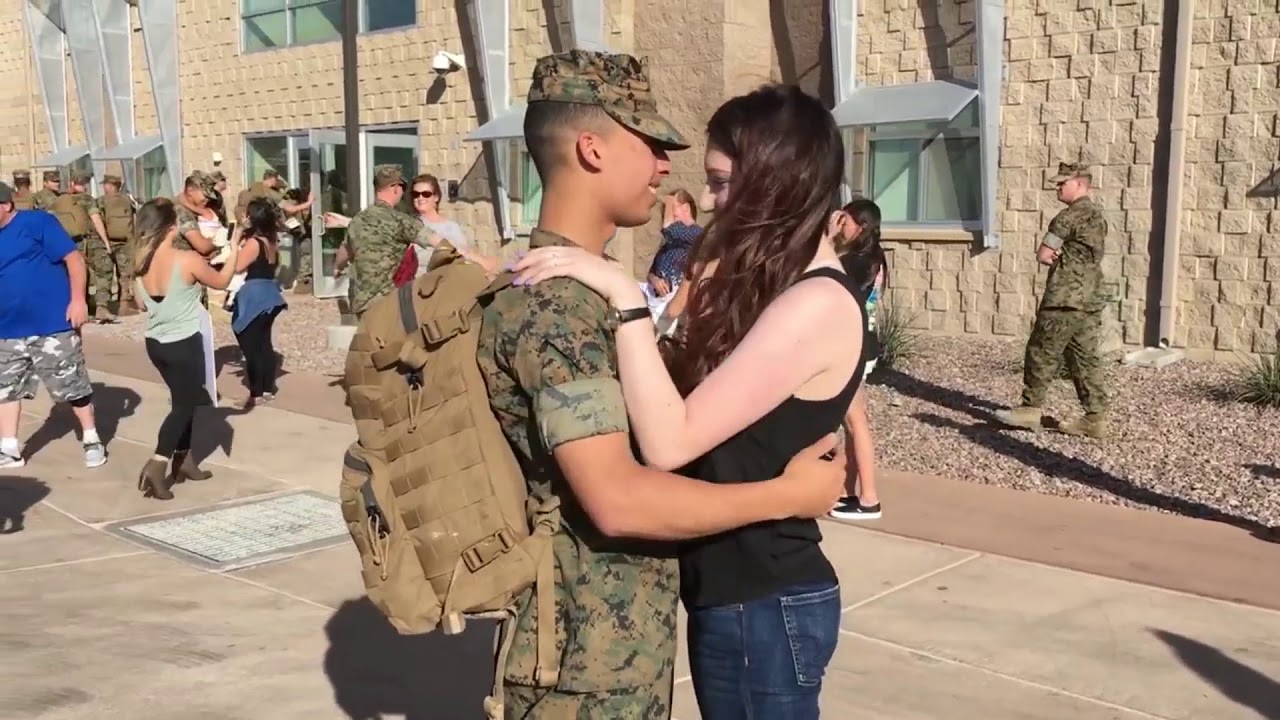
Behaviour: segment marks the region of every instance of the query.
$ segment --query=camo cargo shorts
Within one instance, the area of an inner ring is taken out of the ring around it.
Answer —
[[[50,335],[0,340],[0,404],[23,399],[33,399],[39,383],[43,383],[54,402],[66,402],[81,399],[93,393],[83,354],[81,337],[74,330]]]

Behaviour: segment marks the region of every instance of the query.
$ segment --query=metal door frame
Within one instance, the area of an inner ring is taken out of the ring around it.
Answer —
[[[307,133],[308,149],[310,160],[310,186],[313,199],[311,229],[312,255],[312,285],[314,297],[321,298],[347,297],[349,278],[334,278],[323,273],[324,262],[324,251],[322,239],[325,231],[323,214],[326,210],[323,205],[322,153],[325,146],[344,146],[346,141],[345,134],[337,130],[312,130]],[[324,168],[330,170],[335,168]]]
[[[386,132],[378,132],[362,131],[363,148],[362,153],[363,160],[362,177],[369,178],[369,182],[363,183],[361,187],[361,207],[367,207],[373,202],[372,191],[372,176],[374,165],[373,161],[375,148],[381,147],[390,148],[410,149],[415,153],[415,160],[421,157],[421,145],[418,130],[414,126],[412,135]],[[410,181],[419,172],[416,168],[404,168],[406,175],[405,180]]]

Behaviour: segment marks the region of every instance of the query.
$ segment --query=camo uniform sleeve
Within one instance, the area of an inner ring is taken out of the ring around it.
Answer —
[[[522,322],[516,326],[511,361],[521,387],[533,398],[533,409],[543,447],[549,451],[565,443],[594,436],[629,431],[626,409],[617,375],[613,335],[606,323],[604,302],[574,281],[552,280],[530,289],[527,308]]]
[[[79,201],[86,212],[90,217],[101,214],[101,210],[98,201],[86,193],[81,196]]]
[[[1071,239],[1072,231],[1070,213],[1070,207],[1058,213],[1051,221],[1043,240],[1042,244],[1055,250],[1060,250],[1067,240]]]

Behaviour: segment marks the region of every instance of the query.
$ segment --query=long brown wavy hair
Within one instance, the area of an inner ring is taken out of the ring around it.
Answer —
[[[713,260],[720,261],[713,275],[692,289],[685,315],[683,336],[667,353],[675,385],[687,395],[739,345],[769,303],[798,280],[817,252],[824,229],[837,206],[844,167],[844,146],[831,114],[819,100],[790,85],[770,85],[727,101],[714,113],[707,126],[708,146],[725,154],[734,162],[726,204],[718,210],[692,251],[687,280],[697,281],[695,276]]]
[[[157,249],[167,236],[169,230],[176,225],[176,208],[172,200],[164,196],[147,201],[140,207],[135,217],[134,230],[135,254],[135,275],[140,278],[149,271],[151,262]]]

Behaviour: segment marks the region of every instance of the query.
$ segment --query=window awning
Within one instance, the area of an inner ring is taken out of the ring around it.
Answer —
[[[465,137],[467,142],[478,142],[500,140],[522,139],[524,134],[523,128],[526,105],[521,104],[512,107],[503,113],[480,126]]]
[[[76,145],[49,154],[39,159],[31,165],[34,168],[60,168],[70,165],[90,153],[86,145]]]
[[[139,158],[162,145],[162,138],[158,135],[152,135],[132,138],[105,150],[94,157],[95,160],[104,161],[131,161]]]
[[[838,127],[850,127],[909,122],[950,122],[978,96],[977,87],[957,81],[940,80],[911,84],[856,88],[847,99],[831,111]]]

